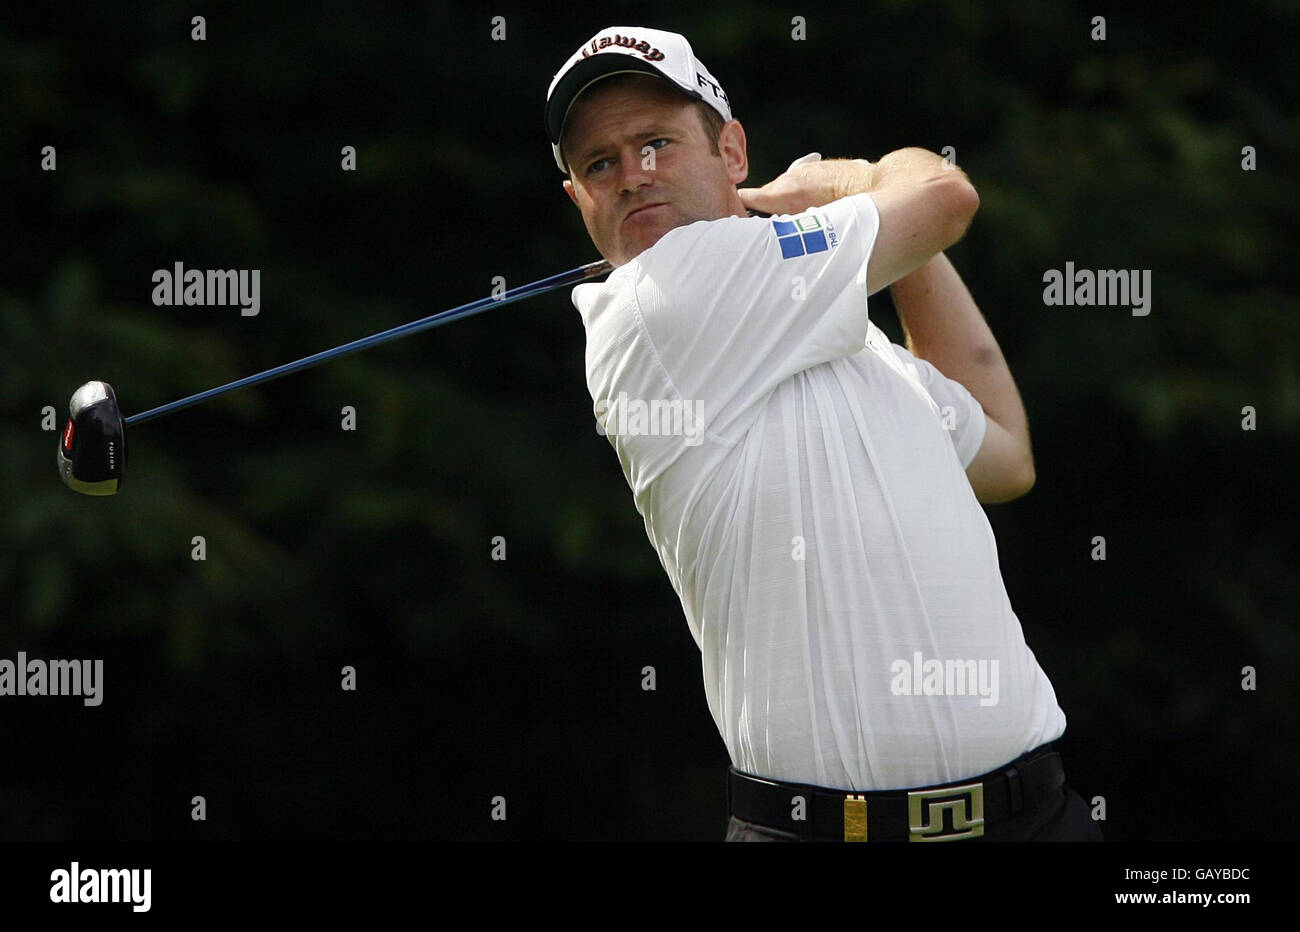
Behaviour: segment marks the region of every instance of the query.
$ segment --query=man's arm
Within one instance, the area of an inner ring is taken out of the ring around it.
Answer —
[[[964,385],[986,411],[986,437],[966,472],[979,501],[986,503],[1006,502],[1025,494],[1036,481],[1025,410],[997,343],[964,284],[941,251],[962,237],[978,205],[978,197],[964,173],[924,149],[901,149],[871,163],[860,160],[802,161],[763,187],[738,191],[745,206],[771,213],[794,213],[857,193],[869,193],[880,215],[880,231],[868,267],[868,290],[873,293],[890,284],[910,352],[926,360],[947,377]]]
[[[814,161],[796,165],[762,188],[738,190],[744,206],[769,213],[792,214],[854,194],[869,193],[879,215],[879,230],[867,268],[868,293],[875,293],[920,267],[933,256],[961,239],[979,206],[978,195],[965,173],[923,148],[904,148],[888,154],[875,163],[847,160]]]
[[[982,406],[989,421],[983,443],[966,472],[979,501],[985,503],[1006,502],[1026,494],[1035,482],[1035,471],[1025,409],[1001,350],[987,323],[951,262],[940,253],[914,272],[896,281],[891,290],[910,353],[931,363],[947,377],[963,385]]]

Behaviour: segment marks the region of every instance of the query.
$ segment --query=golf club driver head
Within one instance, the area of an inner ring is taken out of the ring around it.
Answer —
[[[102,496],[115,494],[121,488],[126,466],[125,427],[113,389],[108,383],[96,380],[85,383],[71,396],[68,419],[60,437],[57,453],[58,468],[62,480],[70,489],[88,495]]]

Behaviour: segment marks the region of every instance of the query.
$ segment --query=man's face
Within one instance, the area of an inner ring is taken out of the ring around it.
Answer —
[[[675,227],[697,221],[746,214],[734,187],[748,174],[744,132],[736,120],[724,124],[715,154],[696,104],[671,89],[663,80],[647,75],[632,75],[623,80],[599,82],[580,96],[569,114],[561,146],[571,172],[564,189],[580,210],[594,245],[615,267],[630,261]]]

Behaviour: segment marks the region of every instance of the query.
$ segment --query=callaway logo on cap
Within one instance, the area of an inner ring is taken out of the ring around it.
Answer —
[[[727,95],[705,67],[695,57],[688,41],[681,35],[643,27],[621,26],[603,29],[577,50],[554,77],[548,90],[545,114],[546,128],[556,163],[563,172],[569,172],[560,151],[559,143],[569,112],[578,96],[592,84],[602,78],[621,73],[642,72],[664,78],[693,98],[705,101],[727,121],[732,117]]]

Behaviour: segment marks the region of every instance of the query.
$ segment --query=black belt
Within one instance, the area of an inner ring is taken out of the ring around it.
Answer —
[[[741,820],[795,834],[807,841],[944,841],[980,838],[986,825],[998,823],[1059,793],[1066,780],[1059,753],[1050,742],[993,771],[958,783],[910,790],[857,793],[804,784],[782,782],[751,776],[730,767],[728,782],[728,803],[731,814]]]

